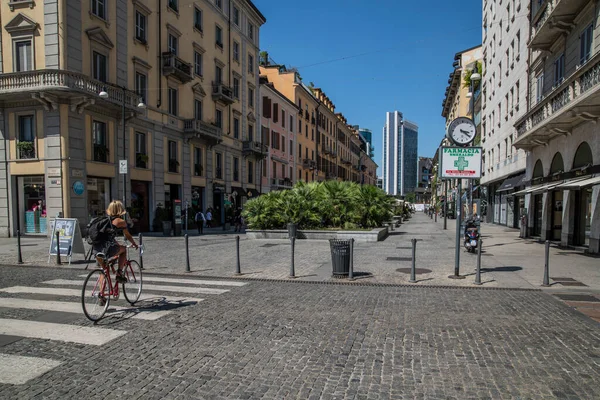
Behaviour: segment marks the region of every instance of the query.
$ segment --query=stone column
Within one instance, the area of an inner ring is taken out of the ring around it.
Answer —
[[[541,241],[551,240],[552,236],[552,206],[551,202],[552,196],[550,192],[545,192],[543,195],[542,205],[543,203],[542,212]]]
[[[8,130],[5,131],[5,114],[4,110],[1,110],[0,115],[0,237],[10,237],[9,226],[10,226],[9,217],[9,186],[7,164],[8,149],[5,147],[8,145],[8,141],[4,141],[8,139]]]
[[[593,186],[592,195],[592,206],[591,223],[591,227],[589,243],[589,252],[595,254],[600,253],[600,185]]]
[[[575,200],[576,196],[574,191],[570,190],[563,190],[563,205],[562,220],[561,243],[562,246],[566,246],[570,245],[574,243],[575,217],[576,202]]]

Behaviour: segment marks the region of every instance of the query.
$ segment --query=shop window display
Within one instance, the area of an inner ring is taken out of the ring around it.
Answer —
[[[22,197],[24,212],[24,234],[47,234],[47,221],[44,176],[33,176],[31,177],[22,177],[23,199]]]

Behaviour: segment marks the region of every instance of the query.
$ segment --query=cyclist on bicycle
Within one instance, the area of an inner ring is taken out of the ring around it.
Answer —
[[[116,276],[117,282],[122,283],[127,281],[122,272],[122,269],[126,261],[126,246],[119,244],[116,239],[116,236],[122,232],[125,238],[131,243],[132,247],[137,249],[138,247],[128,230],[128,225],[125,218],[126,211],[121,201],[117,200],[113,200],[109,205],[106,212],[111,221],[112,224],[115,228],[115,233],[109,237],[106,242],[94,245],[94,251],[97,253],[102,251],[105,255],[107,260],[112,258],[118,256],[118,268]]]

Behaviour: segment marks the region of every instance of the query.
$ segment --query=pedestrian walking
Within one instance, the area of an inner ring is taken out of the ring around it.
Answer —
[[[203,234],[203,229],[204,225],[206,222],[206,218],[204,214],[201,210],[199,211],[198,211],[195,217],[195,221],[197,225],[198,231],[199,234]]]
[[[240,208],[239,207],[234,218],[234,222],[235,226],[234,232],[241,232],[242,224],[243,226],[243,221],[241,213],[242,209]]]
[[[206,223],[208,228],[211,228],[212,226],[212,215],[211,208],[208,208],[206,212],[205,217]]]

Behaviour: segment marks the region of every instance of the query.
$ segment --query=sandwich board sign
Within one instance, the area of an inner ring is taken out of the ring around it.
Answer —
[[[85,254],[82,235],[78,223],[78,219],[64,218],[55,218],[51,223],[51,238],[48,262],[49,264],[51,255],[57,255],[58,249],[60,249],[60,255],[68,257],[69,265],[71,262],[72,254],[75,253]],[[56,236],[56,232],[59,232],[59,241],[57,244]]]
[[[482,147],[442,147],[441,162],[441,177],[448,179],[476,179],[481,178],[482,162]]]

